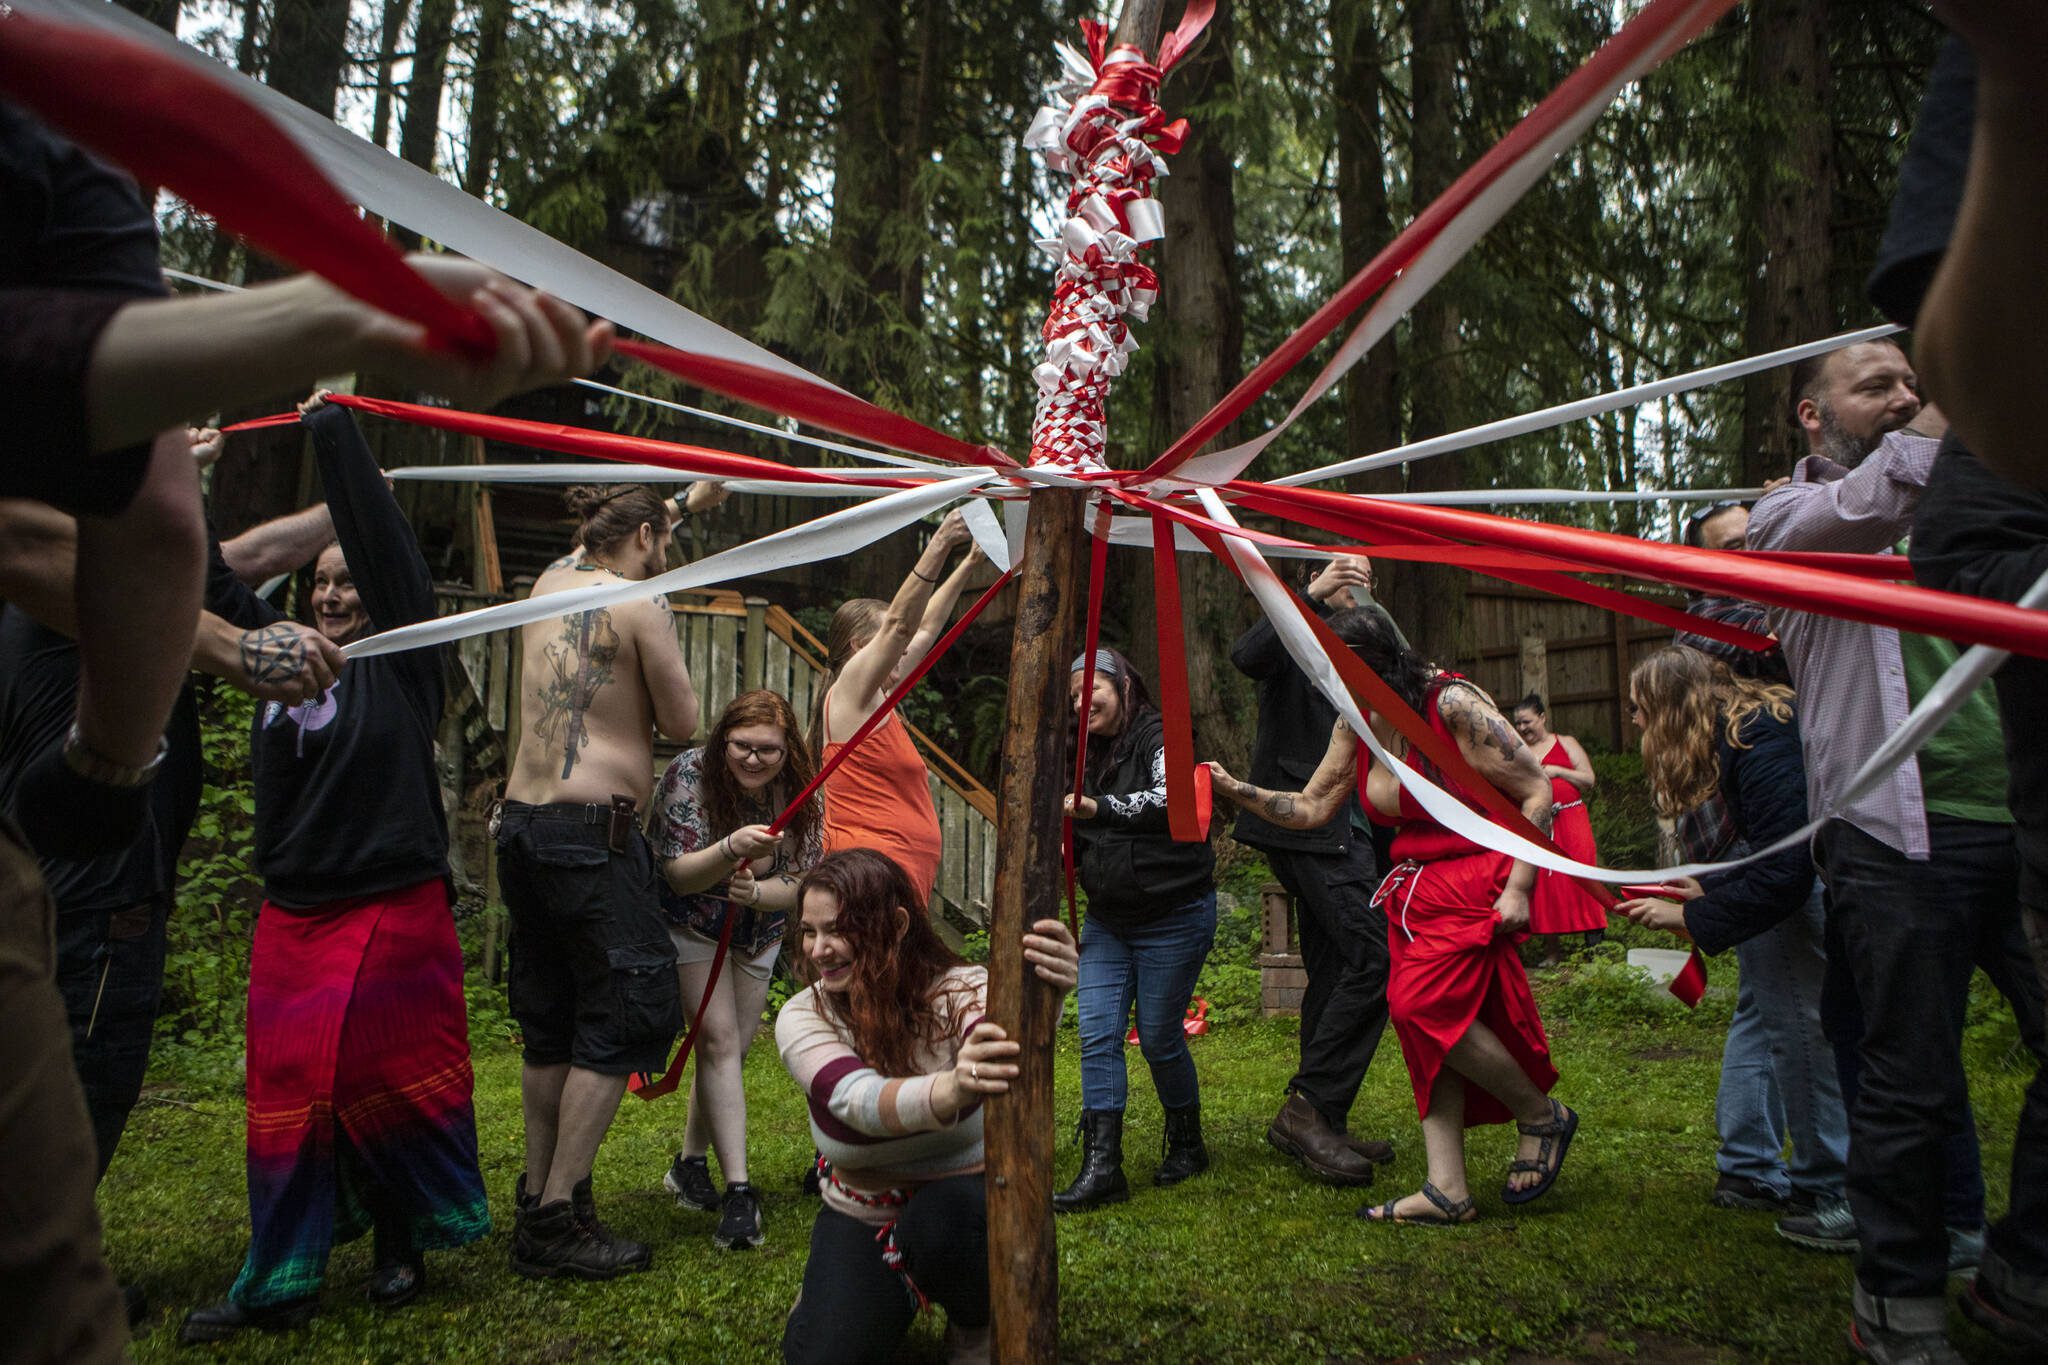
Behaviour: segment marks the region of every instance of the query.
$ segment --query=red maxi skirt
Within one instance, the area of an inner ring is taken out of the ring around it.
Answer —
[[[1608,915],[1602,903],[1570,876],[1541,869],[1531,896],[1530,933],[1537,935],[1553,935],[1605,930]],[[1587,865],[1598,865],[1597,847],[1585,801],[1569,783],[1559,780],[1554,784],[1560,790],[1554,807],[1553,840],[1565,855]]]
[[[1388,1010],[1412,1081],[1418,1114],[1428,1117],[1433,1089],[1448,1052],[1477,1021],[1492,1029],[1531,1082],[1547,1094],[1557,1081],[1543,1027],[1512,935],[1500,933],[1500,919],[1493,906],[1514,864],[1505,855],[1485,852],[1427,862],[1405,861],[1390,872],[1373,898],[1388,920],[1390,959]],[[1465,1126],[1510,1122],[1514,1115],[1495,1096],[1467,1082]]]

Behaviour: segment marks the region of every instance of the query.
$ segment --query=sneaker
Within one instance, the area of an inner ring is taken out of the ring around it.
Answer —
[[[678,1154],[663,1179],[663,1185],[683,1208],[709,1212],[720,1210],[720,1198],[710,1175],[707,1157],[688,1157]]]
[[[2023,1303],[1999,1291],[1980,1272],[1962,1294],[1959,1305],[1966,1316],[1996,1337],[2018,1356],[2023,1352],[2030,1358],[2040,1359],[2048,1356],[2048,1308]]]
[[[1783,1213],[1788,1210],[1788,1200],[1770,1185],[1752,1178],[1722,1174],[1717,1180],[1709,1202],[1715,1208],[1763,1211]]]
[[[604,1280],[651,1269],[651,1252],[647,1245],[613,1235],[598,1222],[580,1220],[570,1201],[563,1200],[519,1211],[510,1255],[511,1269],[528,1278],[568,1278]]]
[[[1951,1276],[1968,1275],[1977,1270],[1984,1254],[1987,1234],[1983,1228],[1969,1229],[1950,1227],[1947,1231],[1949,1248],[1946,1272]]]
[[[1853,1253],[1858,1249],[1857,1232],[1854,1216],[1846,1200],[1824,1197],[1817,1201],[1813,1213],[1789,1215],[1779,1219],[1775,1227],[1779,1235],[1796,1245],[1818,1251],[1834,1253]]]
[[[739,1250],[757,1247],[763,1240],[761,1203],[757,1191],[747,1182],[728,1183],[721,1207],[721,1217],[713,1242],[722,1249]]]
[[[1882,1300],[1869,1295],[1858,1284],[1854,1290],[1849,1343],[1859,1356],[1880,1365],[1963,1365],[1963,1359],[1947,1338],[1947,1307],[1942,1299]]]

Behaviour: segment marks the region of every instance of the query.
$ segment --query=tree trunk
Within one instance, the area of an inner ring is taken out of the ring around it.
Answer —
[[[237,43],[236,58],[237,70],[247,75],[258,76],[262,64],[261,60],[266,47],[261,0],[246,0],[243,10],[243,28]]]
[[[440,111],[455,8],[454,0],[422,0],[415,32],[414,55],[400,135],[400,154],[403,159],[430,172],[435,168],[440,126]]]
[[[345,61],[349,0],[277,0],[273,16],[267,84],[325,117],[333,117],[342,68]]]
[[[1451,183],[1462,167],[1456,132],[1457,60],[1462,34],[1457,0],[1410,0],[1412,123],[1411,154],[1414,211],[1419,212]],[[1448,285],[1440,284],[1421,300],[1411,315],[1408,386],[1414,439],[1443,433],[1460,424],[1464,378],[1459,307]],[[1468,656],[1467,571],[1441,566],[1403,566],[1388,595],[1389,608],[1420,653],[1447,664]],[[1460,451],[1417,462],[1408,468],[1407,487],[1413,491],[1457,489],[1465,485],[1465,460]]]
[[[1159,348],[1154,368],[1158,448],[1191,426],[1242,377],[1243,323],[1236,258],[1233,132],[1226,113],[1236,102],[1234,18],[1231,0],[1220,0],[1204,43],[1176,68],[1161,97],[1168,111],[1198,109],[1187,144],[1170,161],[1171,174],[1157,182],[1166,235],[1155,247],[1162,296],[1152,315],[1161,321],[1142,342]],[[1248,757],[1256,708],[1252,685],[1228,663],[1228,644],[1250,619],[1245,592],[1226,568],[1205,555],[1182,557],[1185,631],[1189,641],[1188,678],[1198,752],[1232,765]],[[1129,645],[1137,659],[1156,665],[1156,626],[1148,568],[1138,550],[1113,551],[1111,565],[1132,565],[1121,592]]]
[[[392,110],[394,101],[394,69],[398,44],[410,14],[410,0],[385,0],[380,30],[377,63],[377,85],[373,108],[371,139],[379,148],[388,148]]]
[[[1750,355],[1814,339],[1836,330],[1829,299],[1833,171],[1830,108],[1832,79],[1825,0],[1756,0],[1749,8],[1749,41],[1744,75],[1747,103],[1757,123],[1746,158],[1749,169],[1746,257],[1745,349]],[[1781,367],[1746,378],[1743,390],[1742,483],[1752,486],[1787,473],[1792,462],[1806,451],[1803,441],[1788,420],[1790,370]]]
[[[474,197],[485,198],[496,158],[505,74],[504,48],[512,12],[511,0],[483,0],[480,15],[474,82],[467,141],[467,153],[462,182],[464,191]]]
[[[1393,238],[1380,98],[1386,56],[1374,0],[1332,0],[1330,25],[1333,45],[1338,198],[1342,273],[1348,280]],[[1343,379],[1342,390],[1347,457],[1383,451],[1399,443],[1400,403],[1396,338],[1389,334]],[[1396,492],[1402,488],[1402,473],[1396,468],[1351,475],[1343,485],[1351,492]]]

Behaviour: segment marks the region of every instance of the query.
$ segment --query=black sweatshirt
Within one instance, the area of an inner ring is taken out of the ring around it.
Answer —
[[[1717,742],[1721,795],[1747,848],[1764,848],[1801,827],[1807,820],[1803,755],[1796,719],[1783,723],[1761,710],[1745,721],[1740,736],[1747,748],[1731,745],[1723,732]],[[1708,954],[1718,954],[1777,925],[1806,904],[1811,892],[1815,871],[1807,848],[1802,842],[1732,871],[1701,878],[1705,894],[1685,904],[1684,923],[1698,947]]]
[[[286,908],[309,909],[342,899],[378,894],[447,875],[448,833],[433,753],[444,698],[440,650],[431,647],[349,661],[335,686],[313,703],[288,708],[268,702],[256,716],[251,746],[256,795],[256,861],[268,898]],[[436,605],[430,570],[350,412],[330,405],[306,416],[336,534],[373,632],[434,617]]]
[[[1156,711],[1147,709],[1134,716],[1128,733],[1114,741],[1112,765],[1088,776],[1083,792],[1098,801],[1095,818],[1074,823],[1078,879],[1088,895],[1088,914],[1112,929],[1138,928],[1157,921],[1214,890],[1214,855],[1209,841],[1177,843],[1170,836],[1166,802],[1162,722]]]

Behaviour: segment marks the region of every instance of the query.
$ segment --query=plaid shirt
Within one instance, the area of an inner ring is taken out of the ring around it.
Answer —
[[[1903,725],[1911,707],[1897,630],[1774,607],[1768,612],[1798,690],[1809,809],[1818,813],[1845,793],[1853,776],[1889,735]],[[1822,455],[1808,455],[1796,465],[1791,482],[1765,495],[1754,508],[1747,530],[1747,547],[1756,550],[1889,553],[1908,532],[1941,442],[1901,431],[1890,435],[1853,471]],[[1928,829],[1917,761],[1902,762],[1880,785],[1837,814],[1914,861],[1929,858]]]

